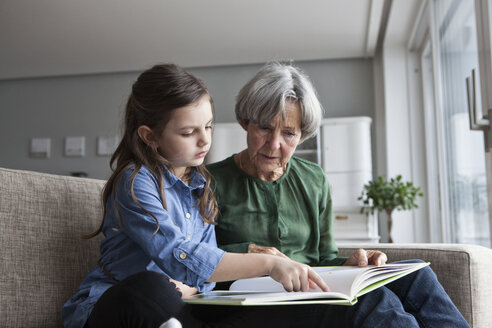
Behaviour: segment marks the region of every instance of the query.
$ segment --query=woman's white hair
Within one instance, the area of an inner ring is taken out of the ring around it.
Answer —
[[[319,127],[321,121],[323,109],[319,101],[315,90],[309,78],[300,68],[296,67],[290,62],[270,62],[263,66],[260,70],[250,81],[246,83],[237,95],[235,110],[237,120],[247,123],[251,122],[261,125],[267,125],[276,117],[281,114],[285,119],[285,107],[286,101],[296,101],[301,109],[302,114],[301,125],[301,136],[303,140],[307,139],[315,135]]]

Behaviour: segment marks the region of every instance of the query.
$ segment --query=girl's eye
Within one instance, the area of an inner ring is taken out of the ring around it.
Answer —
[[[211,129],[214,127],[211,125],[207,126],[206,125],[206,129]]]
[[[186,132],[182,133],[182,136],[188,137],[193,135],[193,133],[191,130],[190,132]]]

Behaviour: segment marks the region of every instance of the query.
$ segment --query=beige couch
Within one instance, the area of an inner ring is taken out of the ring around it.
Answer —
[[[105,181],[61,176],[0,168],[0,327],[61,327],[60,312],[62,304],[72,295],[90,267],[97,262],[100,237],[82,241],[79,234],[90,232],[97,228],[101,219],[100,192]],[[430,261],[440,280],[465,317],[473,327],[492,327],[492,249],[469,245],[416,244],[402,245],[379,244],[378,247],[387,253],[391,261],[400,259],[417,258]],[[349,254],[351,248],[340,248],[342,254]]]

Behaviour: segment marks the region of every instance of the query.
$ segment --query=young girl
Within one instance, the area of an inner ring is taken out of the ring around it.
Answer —
[[[176,65],[157,65],[142,73],[134,84],[126,106],[124,135],[110,162],[114,170],[104,188],[102,198],[105,205],[103,221],[97,232],[85,237],[92,237],[102,232],[105,237],[100,246],[101,256],[75,294],[62,308],[62,320],[65,327],[157,327],[171,317],[178,317],[185,327],[200,324],[181,300],[181,296],[213,290],[215,282],[267,275],[280,282],[287,291],[305,291],[310,287],[328,288],[311,267],[274,255],[226,253],[216,247],[214,228],[218,208],[210,187],[210,177],[203,165],[204,158],[210,148],[213,118],[212,99],[202,82]]]

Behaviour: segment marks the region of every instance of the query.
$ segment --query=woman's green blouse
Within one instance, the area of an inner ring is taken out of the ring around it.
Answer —
[[[332,202],[329,184],[323,171],[317,164],[292,156],[283,176],[276,181],[265,181],[251,177],[238,168],[232,156],[222,161],[208,165],[207,168],[213,176],[214,189],[220,212],[216,229],[216,236],[219,247],[228,252],[247,253],[249,244],[253,243],[262,246],[273,246],[293,260],[315,266],[341,265],[346,259],[337,257],[338,251],[332,234]]]

